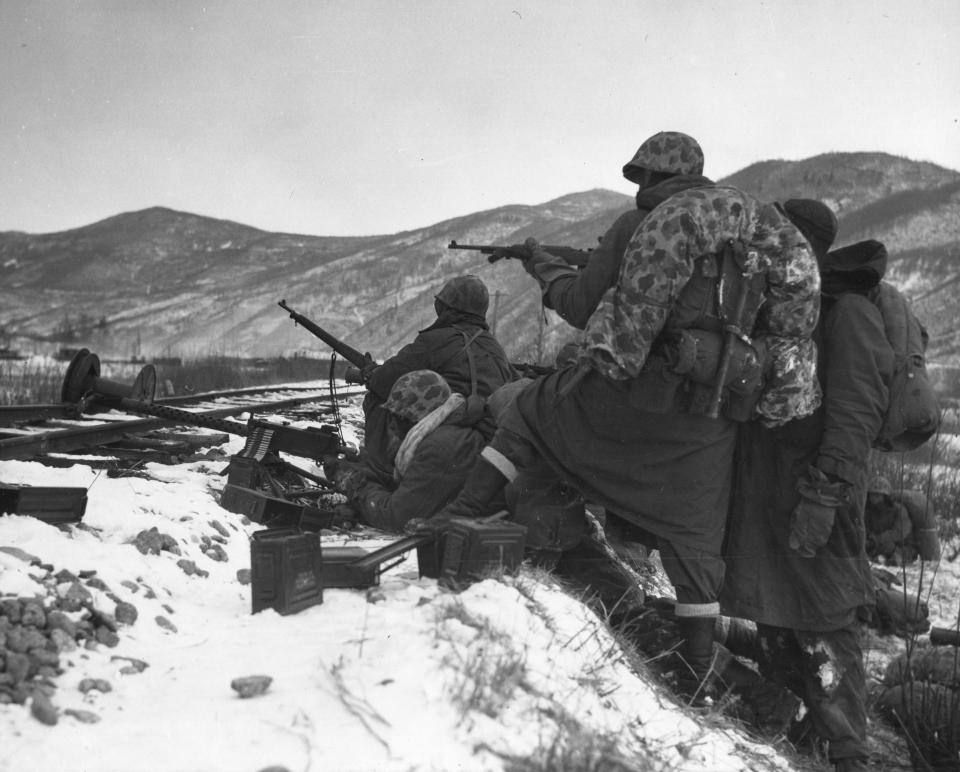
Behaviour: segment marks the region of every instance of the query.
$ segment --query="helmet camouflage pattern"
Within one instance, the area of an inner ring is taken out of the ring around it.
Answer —
[[[644,169],[657,172],[682,175],[702,175],[704,165],[704,154],[698,142],[688,135],[678,132],[659,132],[643,142],[633,157],[623,168],[623,177],[640,185],[641,179],[640,175]]]
[[[489,306],[489,293],[483,281],[474,275],[466,275],[453,278],[446,282],[435,298],[444,304],[459,311],[485,317]]]
[[[395,382],[383,407],[395,415],[415,423],[446,402],[452,392],[445,379],[434,371],[428,370],[416,370],[403,375]]]

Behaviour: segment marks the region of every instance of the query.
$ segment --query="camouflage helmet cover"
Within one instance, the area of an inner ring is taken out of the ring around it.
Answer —
[[[395,415],[415,423],[446,402],[452,392],[444,378],[434,371],[428,370],[416,370],[403,375],[395,382],[383,407]]]
[[[691,175],[702,175],[704,165],[704,154],[697,141],[684,133],[668,131],[658,133],[645,140],[640,146],[633,157],[623,168],[623,176],[632,182],[640,184],[643,170],[672,174]]]
[[[459,311],[485,317],[489,306],[489,293],[483,281],[474,275],[463,275],[451,279],[446,282],[435,298],[443,304]]]

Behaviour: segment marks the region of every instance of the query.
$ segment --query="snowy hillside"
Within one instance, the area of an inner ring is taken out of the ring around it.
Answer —
[[[0,606],[7,612],[18,599],[39,598],[59,657],[24,704],[0,704],[0,771],[262,770],[438,770],[780,770],[793,768],[788,758],[723,722],[684,709],[650,676],[638,670],[597,617],[544,574],[523,569],[518,576],[484,580],[456,594],[418,575],[414,552],[367,590],[326,589],[321,604],[284,617],[271,610],[251,615],[250,535],[260,527],[218,506],[228,455],[241,450],[240,437],[178,467],[149,464],[134,476],[111,476],[81,463],[55,470],[33,462],[0,461],[2,482],[86,487],[89,499],[82,525],[57,528],[30,517],[0,516]],[[956,613],[957,575],[952,565],[937,580],[952,583],[934,613],[943,625]],[[323,533],[323,545],[350,543],[368,548],[385,543],[384,535]],[[244,698],[240,691],[262,687],[266,681],[231,682],[255,675],[270,678],[264,693]],[[20,600],[17,613],[37,613],[37,605]],[[66,636],[67,619],[84,632]],[[359,411],[353,405],[345,411],[355,426]]]

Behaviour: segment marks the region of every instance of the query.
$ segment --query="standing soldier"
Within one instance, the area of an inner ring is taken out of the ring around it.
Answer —
[[[563,259],[564,255],[541,252],[522,262],[524,268],[541,285],[544,306],[554,310],[573,327],[583,329],[605,292],[616,284],[624,254],[634,232],[646,216],[658,205],[671,196],[689,188],[713,185],[703,174],[704,156],[702,149],[695,139],[681,132],[662,131],[646,139],[622,170],[624,178],[638,185],[635,208],[619,216],[590,254],[587,264],[581,269],[574,268]],[[510,253],[523,249],[519,245],[504,251]]]
[[[680,688],[696,698],[710,673],[719,590],[724,576],[721,549],[727,515],[738,421],[757,419],[774,426],[813,412],[820,400],[814,372],[816,353],[810,338],[819,308],[819,280],[815,259],[802,235],[775,206],[763,204],[733,187],[706,186],[688,189],[668,199],[644,219],[629,242],[615,287],[608,290],[587,323],[577,362],[535,381],[517,396],[456,501],[437,516],[472,516],[522,468],[542,457],[562,479],[588,499],[653,534],[677,598],[676,612],[684,642],[680,650],[690,670],[682,671]],[[530,259],[548,260],[535,240],[527,240]]]
[[[822,406],[811,415],[775,429],[751,422],[741,427],[729,532],[725,550],[727,571],[721,599],[726,613],[756,621],[760,645],[755,647],[761,671],[781,680],[805,701],[812,730],[828,745],[828,758],[841,771],[867,770],[865,680],[859,622],[874,603],[875,589],[865,549],[864,509],[868,455],[885,419],[895,355],[886,335],[880,310],[867,294],[878,285],[886,269],[887,251],[877,242],[863,242],[827,253],[830,241],[817,249],[823,288],[822,312],[814,336],[818,349],[818,376],[823,393]],[[836,233],[836,218],[825,205],[806,205],[806,213],[825,232]]]

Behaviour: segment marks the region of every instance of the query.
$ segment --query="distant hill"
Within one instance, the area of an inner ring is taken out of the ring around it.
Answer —
[[[590,248],[620,212],[634,205],[630,196],[604,190],[589,190],[535,205],[507,205],[396,234],[349,238],[270,233],[244,225],[161,208],[121,214],[81,228],[50,234],[0,233],[0,347],[39,348],[85,345],[104,356],[171,355],[235,354],[254,357],[329,350],[298,326],[275,304],[281,299],[357,348],[380,358],[388,356],[434,318],[432,297],[449,277],[468,272],[479,274],[492,290],[490,320],[514,360],[545,361],[576,333],[550,312],[543,313],[536,285],[513,260],[490,265],[480,253],[448,250],[448,242],[510,244],[534,235],[542,241]],[[881,153],[830,153],[799,161],[770,160],[754,164],[719,182],[734,184],[765,200],[805,197],[822,198],[839,213],[840,245],[871,237],[885,242],[892,257],[889,278],[913,298],[932,335],[930,357],[935,363],[960,365],[960,172]]]

